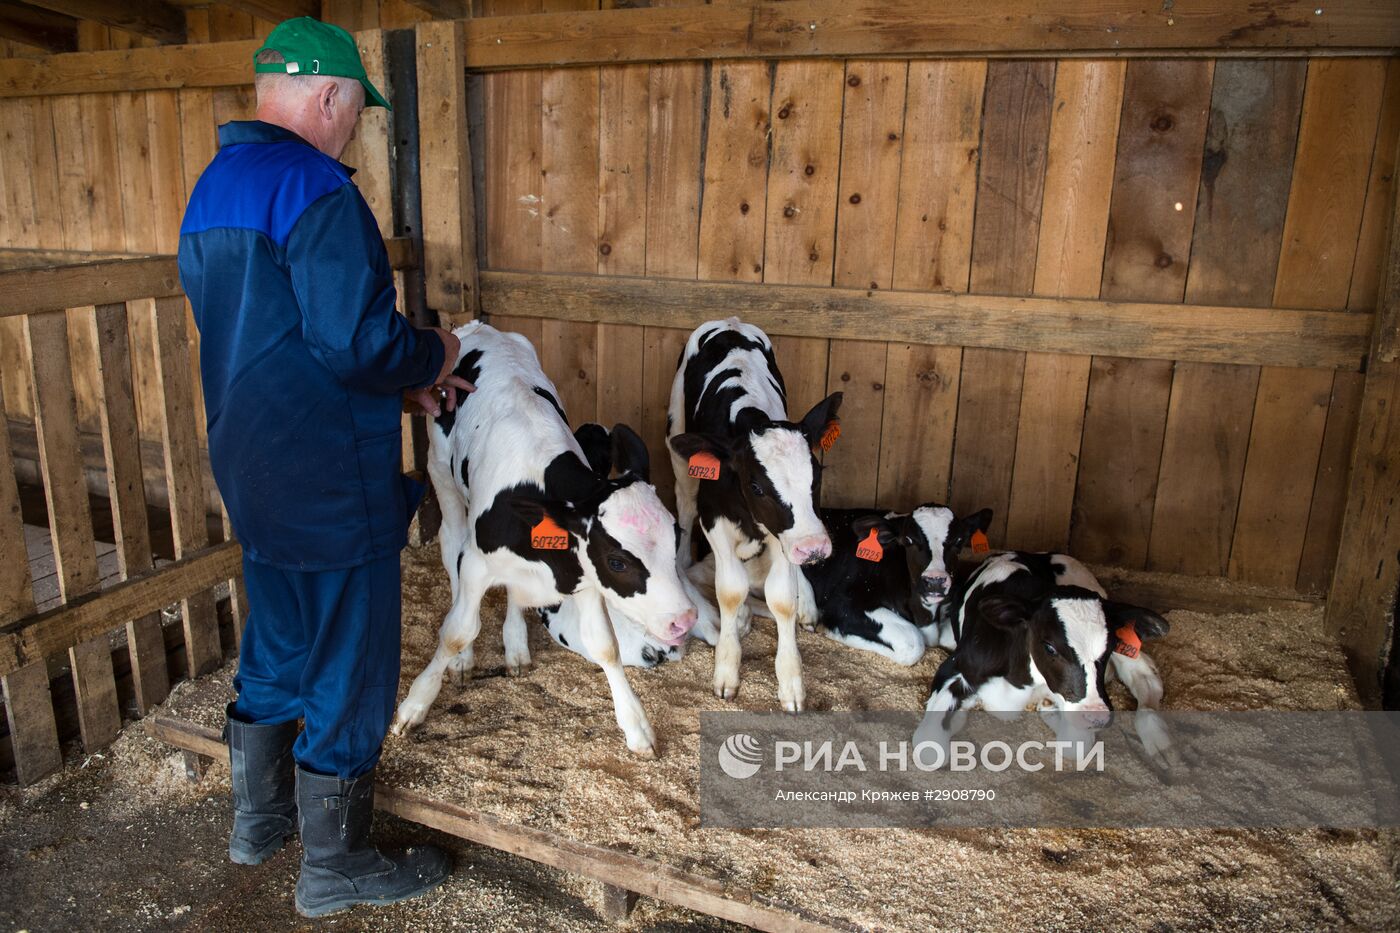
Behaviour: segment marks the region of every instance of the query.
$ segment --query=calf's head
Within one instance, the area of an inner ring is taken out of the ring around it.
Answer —
[[[865,540],[873,528],[881,545],[886,548],[896,547],[902,549],[914,593],[926,609],[934,612],[951,592],[959,554],[976,531],[987,531],[993,516],[992,509],[984,509],[958,520],[948,507],[930,502],[915,509],[912,513],[862,516],[851,524],[858,541]]]
[[[745,508],[762,530],[774,535],[788,560],[798,565],[818,562],[831,556],[831,538],[818,515],[822,467],[815,453],[828,429],[835,424],[842,397],[839,391],[822,400],[798,423],[773,421],[766,418],[748,420],[728,438],[706,433],[686,433],[671,438],[672,449],[685,460],[705,453],[717,460],[721,471],[730,470]]]
[[[1132,644],[1164,636],[1170,628],[1166,620],[1152,610],[1102,599],[1093,591],[1073,586],[1056,586],[1037,599],[1024,599],[1014,595],[990,594],[980,599],[976,610],[984,621],[1014,638],[1025,638],[1032,678],[1047,686],[1056,709],[1083,714],[1083,723],[1090,728],[1102,728],[1111,721],[1111,709],[1104,681],[1106,665],[1120,644]]]
[[[578,558],[584,581],[597,586],[606,602],[626,616],[640,621],[652,637],[666,645],[682,644],[696,620],[697,612],[682,588],[677,567],[677,533],[675,519],[660,500],[649,480],[649,459],[645,445],[629,427],[619,424],[611,431],[608,462],[619,474],[612,478],[593,461],[588,481],[567,500],[541,500],[520,495],[511,501],[517,516],[535,529],[546,517],[570,536],[567,545]]]

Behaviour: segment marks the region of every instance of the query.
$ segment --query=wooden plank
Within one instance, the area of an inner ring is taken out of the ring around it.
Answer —
[[[1067,5],[1041,0],[992,0],[974,5],[930,4],[916,0],[796,0],[784,3],[733,3],[704,8],[606,10],[601,12],[489,18],[471,21],[467,34],[468,61],[473,68],[507,68],[700,58],[869,57],[941,58],[953,55],[1005,55],[1056,58],[1068,53],[1107,55],[1162,52],[1303,54],[1314,49],[1379,49],[1400,46],[1400,15],[1386,0],[1337,0],[1322,7],[1299,0],[1280,0],[1265,5],[1243,0],[1178,0],[1166,9],[1129,0],[1096,0]]]
[[[804,933],[834,929],[791,906],[770,904],[762,895],[616,850],[575,841],[553,833],[500,820],[492,815],[460,807],[381,782],[374,788],[377,808],[472,841],[653,898],[766,931]],[[164,743],[219,761],[227,761],[228,749],[215,730],[169,716],[158,716],[149,721],[150,734]]]
[[[52,311],[25,317],[25,331],[34,382],[36,425],[48,513],[61,593],[65,601],[87,593],[99,584],[92,521],[84,475],[64,312]]]
[[[1385,81],[1385,61],[1356,60],[1310,62],[1288,209],[1274,292],[1274,303],[1325,309],[1346,307]],[[1229,567],[1230,576],[1253,582],[1292,586],[1297,579],[1333,388],[1332,374],[1315,371],[1302,372],[1270,367],[1261,372]]]
[[[1342,520],[1345,512],[1346,475],[1349,469],[1364,381],[1360,374],[1335,374],[1332,393],[1296,586],[1302,592],[1326,592],[1337,554]],[[1389,60],[1362,223],[1347,301],[1348,311],[1374,311],[1386,244],[1386,221],[1393,193],[1397,148],[1400,132],[1400,59]],[[1385,328],[1387,323],[1378,321],[1377,328]]]
[[[243,85],[249,82],[249,62],[261,43],[258,39],[249,41],[130,49],[113,51],[75,52],[38,59],[0,59],[0,97],[22,97],[194,87],[205,88]]]
[[[1058,64],[1034,286],[1037,296],[1094,298],[1099,295],[1125,71],[1122,61],[1069,61]],[[1068,545],[1091,359],[1086,355],[1027,353],[1025,364],[1006,532],[1008,545],[1037,550],[1064,550]]]
[[[471,15],[471,0],[406,0],[411,4],[436,18],[443,19],[450,19],[465,18]]]
[[[710,280],[759,282],[763,275],[769,141],[773,70],[767,62],[721,62],[712,64],[704,168],[704,201],[700,221],[699,278]],[[624,271],[600,268],[600,272]]]
[[[321,0],[220,0],[220,4],[261,19],[280,24],[282,20],[303,16],[321,17],[322,11]],[[331,21],[328,15],[327,21]]]
[[[897,341],[1027,351],[1275,365],[1358,371],[1372,315],[1315,311],[1072,299],[1025,298],[814,287],[697,282],[617,276],[561,275],[483,271],[483,300],[488,314],[509,310],[516,316],[668,327],[691,327],[742,308],[745,318],[780,336]]]
[[[471,176],[471,142],[467,118],[466,83],[460,23],[422,23],[415,27],[419,94],[419,153],[422,190],[433,194],[423,199],[423,266],[429,307],[451,315],[473,317],[479,312],[475,207]]]
[[[846,65],[841,144],[841,169],[838,189],[834,284],[853,288],[886,289],[892,287],[894,250],[906,102],[907,62],[850,61]],[[881,440],[888,347],[880,342],[832,340],[829,349],[827,391],[843,391],[841,440],[824,457],[823,503],[834,507],[867,507],[875,505],[879,473],[877,459]]]
[[[31,784],[62,767],[63,761],[52,704],[47,665],[42,660],[8,672],[0,678],[0,688],[3,692],[10,737],[19,784]]]
[[[542,124],[541,235],[542,267],[547,271],[572,272],[595,272],[598,264],[597,234],[599,202],[599,77],[597,68],[547,71],[541,82],[541,114]],[[597,419],[597,327],[590,323],[547,320],[543,323],[540,350],[543,365],[559,392],[561,402],[573,425]]]
[[[790,61],[776,66],[772,104],[772,153],[769,172],[765,245],[764,282],[794,285],[828,285],[832,282],[837,193],[840,164],[840,147],[844,70],[838,61]],[[779,337],[774,340],[775,354],[787,388],[789,414],[798,418],[827,393],[828,345],[825,339],[801,340]],[[738,304],[751,322],[750,310]]]
[[[242,560],[241,551],[236,542],[225,542],[195,552],[158,570],[143,573],[40,614],[30,616],[0,627],[0,676],[8,676],[23,667],[82,643],[111,630],[114,619],[143,616],[171,605],[193,592],[206,589],[236,573]]]
[[[910,62],[892,282],[895,289],[966,292],[969,281],[983,96],[986,80],[986,62],[974,61]],[[892,508],[905,508],[914,503],[948,501],[962,357],[961,347],[895,343],[888,345],[883,423],[902,426],[899,431],[881,431],[877,501]]]
[[[1054,72],[1054,62],[995,62],[988,65],[970,283],[972,293],[1010,295],[1030,294],[1034,281],[1034,259],[1041,211]],[[1024,364],[1023,354],[981,349],[965,341],[945,341],[964,346],[950,503],[957,514],[967,514],[988,506],[995,511],[989,533],[998,543],[1004,538]]]
[[[10,435],[6,424],[0,424],[0,540],[11,542],[23,542],[23,519],[12,454]],[[22,552],[12,558],[0,562],[0,624],[33,612],[30,565],[28,559]]]
[[[83,748],[90,754],[110,743],[120,731],[121,719],[109,638],[104,635],[70,648],[68,655],[74,686]]]
[[[0,271],[0,292],[7,297],[0,307],[0,317],[30,314],[56,308],[66,308],[147,297],[162,297],[181,294],[176,260],[170,256],[136,259],[109,260],[52,268]]]
[[[649,80],[648,66],[602,67],[599,77],[599,129],[597,251],[596,267],[599,272],[636,275],[645,273]],[[597,372],[610,374],[597,380],[597,419],[604,424],[626,423],[640,432],[643,426],[645,331],[639,326],[597,325]],[[653,475],[669,473],[666,460],[656,449]]]
[[[1264,307],[1270,303],[1276,274],[1307,64],[1300,61],[1229,61],[1216,64],[1186,291],[1186,300]],[[1178,573],[1224,576],[1230,549],[1259,374],[1257,368],[1185,361],[1177,364],[1172,386],[1148,554],[1148,569]]]
[[[0,38],[10,39],[50,53],[74,52],[79,48],[78,24],[76,19],[24,4],[10,3],[0,7]]]
[[[160,0],[145,0],[138,4],[113,0],[33,0],[29,4],[82,20],[86,20],[154,39],[164,45],[186,42],[185,18],[182,9]]]
[[[204,496],[201,483],[185,322],[184,299],[165,298],[155,301],[154,330],[157,340],[156,364],[164,403],[162,421],[168,486],[171,491],[171,513],[175,552],[177,559],[208,544],[204,513]],[[212,592],[205,590],[188,594],[182,602],[190,677],[196,677],[215,669],[221,664],[222,655]]]
[[[99,406],[110,504],[119,565],[123,579],[154,568],[146,508],[144,479],[132,381],[126,306],[119,304],[98,305],[94,318],[95,341],[99,349]],[[170,688],[159,612],[126,621],[127,643],[130,655],[137,708],[142,715],[164,700]]]
[[[1211,61],[1163,60],[1128,63],[1101,293],[1102,298],[1180,302],[1184,293],[1211,92]],[[1160,362],[1106,355],[1092,361],[1071,540],[1071,552],[1091,561],[1141,568],[1146,563],[1173,366],[1162,357]],[[1195,359],[1194,355],[1183,354],[1175,359]]]

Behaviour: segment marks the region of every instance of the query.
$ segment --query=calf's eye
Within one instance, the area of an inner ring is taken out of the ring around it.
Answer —
[[[765,496],[765,493],[761,486],[755,481],[750,483],[750,488],[754,495],[761,498]]]
[[[1059,655],[1053,644],[1048,641],[1044,641],[1042,647],[1048,655],[1053,657]]]
[[[609,557],[607,560],[607,564],[610,570],[616,573],[620,573],[626,571],[626,563],[621,559],[614,557]]]

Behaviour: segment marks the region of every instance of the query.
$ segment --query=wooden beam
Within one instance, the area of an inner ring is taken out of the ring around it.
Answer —
[[[242,41],[93,52],[76,52],[37,59],[0,59],[0,98],[180,88],[203,88],[251,85],[252,81],[252,56],[261,45],[261,40]]]
[[[420,23],[416,28],[416,62],[418,82],[419,155],[422,191],[430,194],[422,199],[423,265],[428,306],[454,321],[475,316],[480,306],[471,151],[466,100],[467,93],[461,24],[457,22]]]
[[[1400,8],[1391,0],[1272,0],[1177,0],[1164,4],[1127,0],[1084,0],[1069,5],[1058,0],[987,0],[974,4],[900,0],[795,0],[783,3],[758,2],[487,17],[467,22],[467,65],[475,70],[717,58],[1014,56],[1059,58],[1069,54],[1116,55],[1128,54],[1303,55],[1319,51],[1375,51],[1400,47]]]
[[[78,20],[21,3],[0,3],[0,38],[12,40],[51,52],[72,52],[77,49],[77,34]]]
[[[471,0],[406,0],[409,4],[432,15],[436,19],[464,19],[471,16],[472,5]]]
[[[61,14],[115,28],[151,38],[163,44],[183,43],[186,39],[185,11],[161,0],[144,0],[134,3],[123,0],[26,0],[30,4]]]
[[[803,933],[836,929],[798,907],[770,903],[761,894],[615,849],[579,842],[552,832],[504,821],[488,813],[468,809],[381,781],[375,787],[375,808],[468,840],[620,888],[765,931]],[[226,763],[229,751],[216,730],[164,714],[147,719],[147,731],[155,738],[177,748]]]
[[[248,14],[254,17],[275,23],[288,19],[305,16],[320,17],[322,4],[319,0],[219,0],[219,4]]]
[[[1060,299],[699,282],[626,277],[503,272],[481,272],[483,307],[486,314],[690,329],[706,321],[736,314],[776,335],[844,339],[1243,364],[1358,370],[1368,342],[1371,315],[1313,311]]]
[[[0,627],[0,676],[7,676],[25,666],[37,662],[122,626],[126,620],[164,609],[191,594],[209,588],[239,572],[242,558],[241,549],[236,542],[225,542],[195,552],[160,569],[141,573],[101,591],[78,598],[52,610],[25,618]]]
[[[75,265],[0,272],[0,294],[5,298],[0,304],[0,317],[29,314],[46,310],[71,308],[143,298],[182,295],[175,257],[152,257],[141,259],[100,261]]]
[[[1400,185],[1396,190],[1371,354],[1368,361],[1351,460],[1339,546],[1325,616],[1325,628],[1340,639],[1364,703],[1375,707],[1381,699],[1382,679],[1394,645],[1394,628],[1400,579],[1400,362],[1395,359],[1395,334],[1400,296]]]

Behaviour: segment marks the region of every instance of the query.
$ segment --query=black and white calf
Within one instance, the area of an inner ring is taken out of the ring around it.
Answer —
[[[611,431],[610,455],[619,476],[612,480],[596,473],[566,422],[555,392],[527,339],[475,321],[455,331],[462,344],[456,372],[478,387],[454,413],[443,413],[430,429],[429,471],[442,508],[441,549],[453,590],[453,604],[439,632],[439,648],[398,708],[393,728],[397,734],[420,723],[438,693],[446,670],[470,671],[483,594],[492,586],[505,586],[508,599],[505,635],[507,666],[518,670],[530,663],[522,609],[573,601],[579,619],[579,639],[607,675],[617,717],[631,751],[647,754],[654,752],[654,734],[624,674],[606,608],[613,607],[642,622],[657,639],[679,644],[696,620],[696,610],[677,571],[675,522],[648,481],[648,456],[642,441],[622,424]]]
[[[1013,717],[1032,705],[1076,715],[1062,719],[1070,733],[1102,728],[1112,720],[1105,678],[1110,666],[1138,702],[1137,731],[1150,755],[1161,757],[1170,743],[1155,713],[1164,691],[1156,666],[1142,649],[1142,642],[1168,634],[1168,622],[1151,610],[1108,600],[1103,588],[1083,564],[1064,554],[1008,552],[990,556],[953,595],[949,616],[955,648],[935,674],[923,724],[914,738],[943,744],[962,727],[967,711],[976,707]]]
[[[986,531],[994,513],[988,508],[958,520],[948,507],[930,502],[906,514],[864,509],[828,509],[821,512],[834,544],[831,558],[802,568],[806,592],[800,596],[800,604],[810,600],[816,627],[831,638],[852,647],[872,651],[902,665],[914,665],[923,655],[926,645],[936,644],[940,611],[953,594],[958,573],[958,555],[977,531]]]
[[[689,564],[692,528],[697,517],[713,552],[720,621],[715,657],[714,688],[718,696],[731,700],[738,692],[741,651],[738,628],[752,580],[762,581],[767,606],[777,621],[778,641],[776,669],[780,702],[787,711],[801,711],[805,697],[796,638],[800,566],[827,558],[831,552],[831,539],[818,515],[821,467],[813,452],[834,425],[842,394],[835,393],[818,403],[799,423],[788,420],[785,387],[768,337],[761,329],[733,318],[702,324],[690,337],[680,359],[670,398],[667,434],[675,473],[681,559]]]

